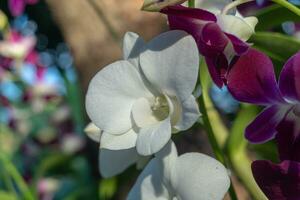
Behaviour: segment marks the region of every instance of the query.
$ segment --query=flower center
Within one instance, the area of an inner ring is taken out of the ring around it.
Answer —
[[[155,97],[153,104],[151,105],[151,109],[153,114],[158,121],[162,120],[168,117],[169,113],[169,106],[167,101],[165,97],[163,96],[158,96],[160,97]]]

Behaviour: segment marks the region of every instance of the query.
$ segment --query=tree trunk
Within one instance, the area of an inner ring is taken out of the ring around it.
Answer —
[[[142,4],[141,0],[59,0],[46,0],[52,14],[73,54],[81,83],[84,91],[86,91],[89,82],[92,76],[104,66],[112,62],[121,58],[121,45],[122,38],[125,32],[132,31],[137,33],[146,39],[150,38],[162,31],[166,25],[166,21],[163,16],[157,13],[147,13],[139,10]]]

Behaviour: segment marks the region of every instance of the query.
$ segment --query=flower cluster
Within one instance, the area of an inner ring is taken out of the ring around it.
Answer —
[[[189,200],[202,199],[222,199],[230,186],[230,180],[224,166],[214,159],[199,153],[189,153],[179,156],[171,138],[172,134],[189,129],[198,119],[200,114],[196,100],[192,93],[196,87],[199,61],[199,54],[203,55],[213,82],[221,89],[225,85],[234,98],[242,102],[266,106],[265,110],[245,129],[245,136],[251,143],[263,143],[275,138],[280,156],[281,163],[277,164],[264,160],[253,162],[252,169],[254,178],[267,197],[271,199],[299,199],[300,189],[299,139],[300,129],[300,80],[298,76],[300,72],[300,52],[289,59],[284,66],[277,84],[272,60],[263,53],[253,48],[247,42],[254,33],[258,21],[256,17],[244,17],[237,11],[229,12],[236,3],[231,1],[216,5],[214,1],[198,1],[195,8],[186,7],[180,0],[167,1],[147,0],[142,8],[166,14],[171,31],[162,34],[147,43],[134,33],[127,33],[124,38],[123,49],[124,60],[112,63],[96,74],[90,83],[86,97],[86,109],[92,123],[85,129],[90,138],[100,143],[99,166],[101,174],[106,178],[119,174],[135,163],[139,169],[145,167],[129,194],[127,199],[185,199]]]
[[[225,14],[213,6],[213,10],[216,14],[213,13],[206,10],[195,8],[189,8],[179,5],[175,6],[170,6],[161,10],[161,12],[167,14],[170,28],[175,30],[177,29],[186,31],[194,37],[197,43],[200,53],[205,57],[208,68],[213,80],[217,86],[222,87],[224,83],[226,83],[228,72],[232,65],[236,60],[237,57],[245,54],[248,50],[250,46],[246,42],[254,32],[254,28],[257,23],[257,19],[254,17],[248,17],[244,18],[238,14],[234,15]]]
[[[262,189],[270,199],[298,199],[300,192],[299,184],[300,182],[299,173],[300,175],[299,166],[299,126],[300,116],[299,118],[300,92],[299,88],[300,84],[298,76],[296,75],[300,73],[300,53],[294,54],[285,64],[281,72],[278,84],[277,84],[273,67],[272,62],[266,55],[252,48],[248,53],[240,58],[233,67],[228,78],[228,87],[234,97],[240,101],[267,106],[261,113],[246,129],[246,138],[253,143],[262,143],[275,138],[277,143],[280,156],[281,164],[276,165],[268,161],[255,161],[252,166],[254,176]]]
[[[147,43],[134,33],[127,33],[124,38],[123,53],[125,59],[111,64],[96,74],[90,83],[86,97],[86,108],[89,116],[94,124],[90,124],[85,130],[91,138],[100,143],[100,171],[104,177],[113,176],[123,171],[129,166],[136,163],[140,166],[153,155],[155,156],[146,167],[130,193],[127,199],[147,199],[160,198],[167,199],[175,197],[179,199],[195,199],[203,183],[207,186],[203,198],[221,199],[227,191],[230,182],[225,168],[218,162],[211,158],[196,153],[186,154],[177,158],[176,148],[170,140],[171,134],[190,128],[197,120],[200,114],[195,98],[192,94],[195,87],[198,75],[198,67],[199,59],[197,46],[193,38],[183,31],[171,31],[162,34]],[[184,174],[189,165],[193,165],[200,172],[196,176]],[[196,182],[199,187],[188,190],[183,180],[191,183]],[[208,182],[203,181],[208,174],[215,174],[215,178],[211,178]],[[151,177],[155,179],[155,183],[151,182]],[[220,190],[214,190],[217,184]]]

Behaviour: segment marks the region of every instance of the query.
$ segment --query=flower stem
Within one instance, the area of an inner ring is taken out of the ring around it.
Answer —
[[[276,3],[288,9],[293,12],[299,16],[300,16],[300,9],[296,6],[290,3],[286,0],[270,0],[273,1],[275,3]]]
[[[248,143],[244,137],[243,131],[250,122],[257,114],[255,107],[247,105],[243,105],[237,116],[234,122],[229,135],[226,146],[226,151],[229,158],[232,166],[234,170],[247,189],[255,200],[265,200],[267,199],[256,183],[253,177],[251,169],[251,161],[247,155],[246,148]]]
[[[214,133],[212,126],[209,119],[207,108],[205,103],[204,92],[203,90],[203,94],[199,97],[199,106],[201,110],[203,122],[205,128],[208,136],[209,141],[211,145],[216,158],[219,161],[227,168],[228,168],[228,165],[226,161],[225,156],[222,150],[219,145]],[[234,189],[232,184],[231,184],[229,189],[229,193],[232,200],[237,200],[237,196]],[[203,66],[200,63],[200,71]],[[200,83],[201,87],[203,85],[200,79]]]
[[[226,14],[232,9],[242,4],[254,1],[256,0],[237,0],[235,1],[234,1],[228,4],[223,8],[222,13],[222,14]]]
[[[212,148],[217,160],[221,162],[226,168],[228,167],[223,153],[217,142],[216,138],[215,138],[211,124],[209,120],[203,96],[202,94],[199,98],[199,105],[201,109],[202,116],[204,125],[208,136],[208,138],[212,147]],[[232,200],[237,200],[237,196],[234,189],[232,184],[231,184],[229,189],[229,193]]]

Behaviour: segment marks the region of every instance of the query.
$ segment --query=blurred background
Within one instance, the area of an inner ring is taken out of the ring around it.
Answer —
[[[127,31],[136,32],[147,40],[168,29],[165,17],[156,13],[147,13],[140,11],[142,0],[132,0],[128,1],[110,0],[0,0],[0,156],[0,200],[27,199],[58,200],[89,199],[93,200],[124,199],[139,173],[134,166],[118,177],[107,179],[102,179],[98,171],[98,144],[93,142],[86,137],[83,131],[84,127],[89,123],[84,107],[84,95],[91,77],[105,65],[121,58],[121,43],[123,35]],[[213,85],[210,90],[212,101],[225,124],[230,127],[240,108],[240,104],[232,99],[226,88],[220,90]],[[180,140],[175,138],[180,153],[192,151],[197,151],[212,155],[206,136],[199,125],[194,127],[188,134],[180,134]],[[252,151],[251,155],[276,160],[276,152],[273,142],[257,147],[249,147]],[[298,25],[290,21],[268,30],[276,31],[290,35],[297,35]],[[235,179],[235,184],[240,199],[250,199],[249,195],[239,181]],[[244,9],[246,13],[252,11],[250,6]],[[266,6],[261,2],[262,9]],[[255,113],[260,110],[255,108]]]

